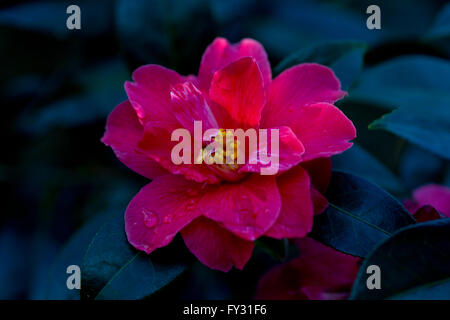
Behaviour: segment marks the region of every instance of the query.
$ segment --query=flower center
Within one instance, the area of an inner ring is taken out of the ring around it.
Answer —
[[[211,169],[222,177],[227,180],[234,181],[240,180],[246,174],[238,173],[237,171],[240,166],[237,162],[240,142],[235,137],[231,129],[230,131],[221,128],[212,139],[212,143],[203,148],[198,157],[198,160],[203,160],[209,167]]]

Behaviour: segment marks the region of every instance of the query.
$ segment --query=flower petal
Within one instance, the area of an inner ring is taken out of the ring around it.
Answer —
[[[311,231],[313,222],[313,205],[310,192],[310,179],[306,171],[300,165],[283,174],[276,179],[281,197],[282,205],[280,215],[274,224],[265,235],[278,239],[287,238],[301,238]]]
[[[233,265],[237,268],[242,270],[245,265],[251,256],[254,246],[253,242],[242,239],[232,234],[232,233],[221,227],[215,222],[204,217],[200,217],[193,221],[181,231],[182,236],[188,249],[204,264],[210,268],[220,270],[226,272],[230,270]]]
[[[305,150],[302,144],[289,127],[282,126],[284,127],[272,128],[267,130],[266,138],[262,139],[261,132],[259,135],[258,148],[255,148],[254,152],[249,154],[246,164],[239,168],[239,172],[255,172],[260,173],[262,168],[268,169],[271,165],[276,167],[273,174],[281,173],[288,170],[301,162],[303,154]],[[272,144],[271,130],[275,130],[278,130],[279,137],[278,142],[278,153]],[[261,154],[265,157],[270,157],[270,163],[268,164],[261,162]]]
[[[267,105],[264,109],[262,119],[262,126],[269,127],[284,125],[290,125],[291,121],[298,118],[298,112],[303,106],[321,102],[333,103],[337,100],[343,97],[346,93],[340,89],[340,82],[334,74],[332,70],[327,67],[318,64],[310,63],[305,63],[293,67],[286,70],[273,80],[270,86]]]
[[[185,82],[183,77],[174,71],[165,68],[157,65],[146,65],[134,70],[132,77],[135,82],[125,82],[125,90],[132,105],[135,109],[142,124],[144,124],[149,121],[156,121],[167,127],[176,127],[178,122],[175,116],[171,111],[173,107],[171,102],[170,89],[179,83]]]
[[[214,172],[208,169],[204,163],[200,164],[194,164],[194,156],[195,151],[192,146],[192,137],[195,138],[194,131],[194,121],[201,121],[200,136],[204,130],[218,127],[217,123],[212,113],[202,92],[191,82],[184,82],[170,85],[169,92],[170,101],[166,106],[165,113],[171,114],[164,119],[158,118],[146,119],[144,135],[137,145],[140,151],[157,162],[164,168],[175,174],[182,174],[187,178],[199,182],[204,182],[215,183],[221,181]],[[190,134],[190,163],[174,164],[172,157],[172,150],[180,141],[171,141],[172,134],[176,129],[187,129]],[[201,136],[196,140],[202,140]]]
[[[314,210],[314,215],[320,214],[326,210],[328,206],[328,200],[318,191],[312,186],[311,187],[311,196],[313,204]]]
[[[417,222],[424,222],[439,219],[444,218],[435,208],[429,205],[424,205],[414,212],[414,218],[415,218]]]
[[[167,173],[159,164],[147,156],[137,151],[137,143],[142,136],[144,130],[142,126],[139,122],[135,111],[132,107],[129,101],[125,101],[117,106],[108,117],[107,121],[105,134],[101,140],[104,144],[111,147],[119,160],[132,170],[150,179],[153,179],[160,175]]]
[[[356,130],[353,124],[339,109],[332,105],[327,103],[317,103],[300,108],[289,125],[298,138],[305,147],[305,152],[302,160],[307,161],[323,157],[329,157],[336,154],[341,153],[353,145],[349,140],[356,138]]]
[[[250,57],[246,57],[238,60],[219,70],[214,74],[209,91],[209,97],[213,103],[211,107],[219,123],[223,128],[228,129],[240,128],[244,129],[257,126],[259,124],[261,113],[265,103],[265,95],[262,76],[255,59]]]
[[[225,67],[229,64],[243,57],[252,57],[255,59],[262,74],[265,88],[268,86],[271,80],[271,70],[267,55],[262,45],[253,39],[244,39],[236,44],[230,45],[226,39],[222,38],[216,38],[211,45],[209,45],[204,54],[200,65],[199,76],[199,81],[203,90],[208,91],[213,76],[216,71]]]
[[[300,252],[300,257],[293,260],[286,264],[280,265],[272,269],[261,278],[259,282],[255,298],[258,299],[298,299],[302,300],[309,299],[313,300],[332,299],[345,299],[349,295],[352,284],[357,274],[359,266],[359,259],[334,250],[319,243],[309,238],[304,238],[297,241]]]
[[[430,205],[448,217],[450,217],[450,188],[443,186],[435,184],[430,184],[421,187],[417,189],[413,192],[413,197],[415,201],[420,205],[418,206]]]
[[[194,131],[194,121],[202,121],[202,130],[214,129],[218,129],[218,125],[206,100],[202,92],[190,81],[178,84],[172,87],[170,91],[171,99],[173,107],[173,113],[183,128],[184,127],[193,133]]]
[[[264,234],[273,224],[279,216],[281,204],[280,195],[276,183],[276,176],[263,176],[254,174],[243,180],[238,183],[229,183],[218,185],[209,185],[203,197],[198,205],[203,215],[222,224],[227,229],[242,238],[248,240],[253,240]]]
[[[313,185],[316,190],[324,194],[328,188],[329,183],[331,179],[332,163],[330,158],[318,158],[313,160],[301,163],[301,166],[306,169],[311,180],[311,184]]]
[[[173,174],[182,175],[187,179],[199,182],[217,183],[221,181],[221,178],[211,170],[208,167],[205,163],[195,164],[193,158],[194,151],[191,146],[190,164],[186,163],[175,164],[172,159],[172,150],[180,141],[171,141],[172,131],[164,126],[160,127],[158,123],[149,122],[145,127],[143,138],[138,143],[138,149],[144,154],[153,159],[163,167]]]
[[[180,230],[200,215],[199,210],[194,210],[193,203],[195,200],[191,193],[201,188],[201,185],[187,180],[180,176],[172,175],[165,175],[158,177],[140,190],[127,207],[125,215],[125,230],[129,241],[135,248],[149,253],[156,249],[167,245]]]

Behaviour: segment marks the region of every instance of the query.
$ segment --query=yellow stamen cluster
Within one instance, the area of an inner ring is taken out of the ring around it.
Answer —
[[[219,129],[217,135],[213,138],[213,142],[204,148],[203,148],[198,157],[198,161],[202,160],[209,164],[213,163],[219,166],[220,168],[225,169],[237,170],[239,166],[236,162],[238,151],[239,141],[235,141],[235,138],[232,130]],[[223,144],[225,139],[225,145]],[[232,152],[226,152],[230,150]]]

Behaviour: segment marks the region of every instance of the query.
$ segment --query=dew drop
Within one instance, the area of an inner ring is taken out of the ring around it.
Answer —
[[[171,214],[166,215],[163,219],[163,223],[167,224],[171,223],[173,219],[173,215]]]
[[[186,210],[193,210],[195,208],[196,202],[194,199],[190,199],[192,200],[189,200],[187,206],[186,205]]]
[[[152,228],[153,227],[157,224],[158,219],[157,215],[153,212],[147,209],[143,209],[142,212],[144,221],[144,225],[148,228]]]

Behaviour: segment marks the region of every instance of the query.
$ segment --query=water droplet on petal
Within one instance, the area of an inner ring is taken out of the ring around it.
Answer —
[[[186,205],[186,210],[193,210],[195,208],[196,202],[194,199],[190,199],[192,200],[189,200],[187,206]]]
[[[147,209],[143,209],[142,212],[144,221],[144,225],[148,228],[152,228],[153,227],[157,224],[158,220],[158,219],[157,215],[153,212]]]
[[[173,215],[171,214],[166,215],[163,219],[163,223],[167,224],[171,223],[173,219]]]

